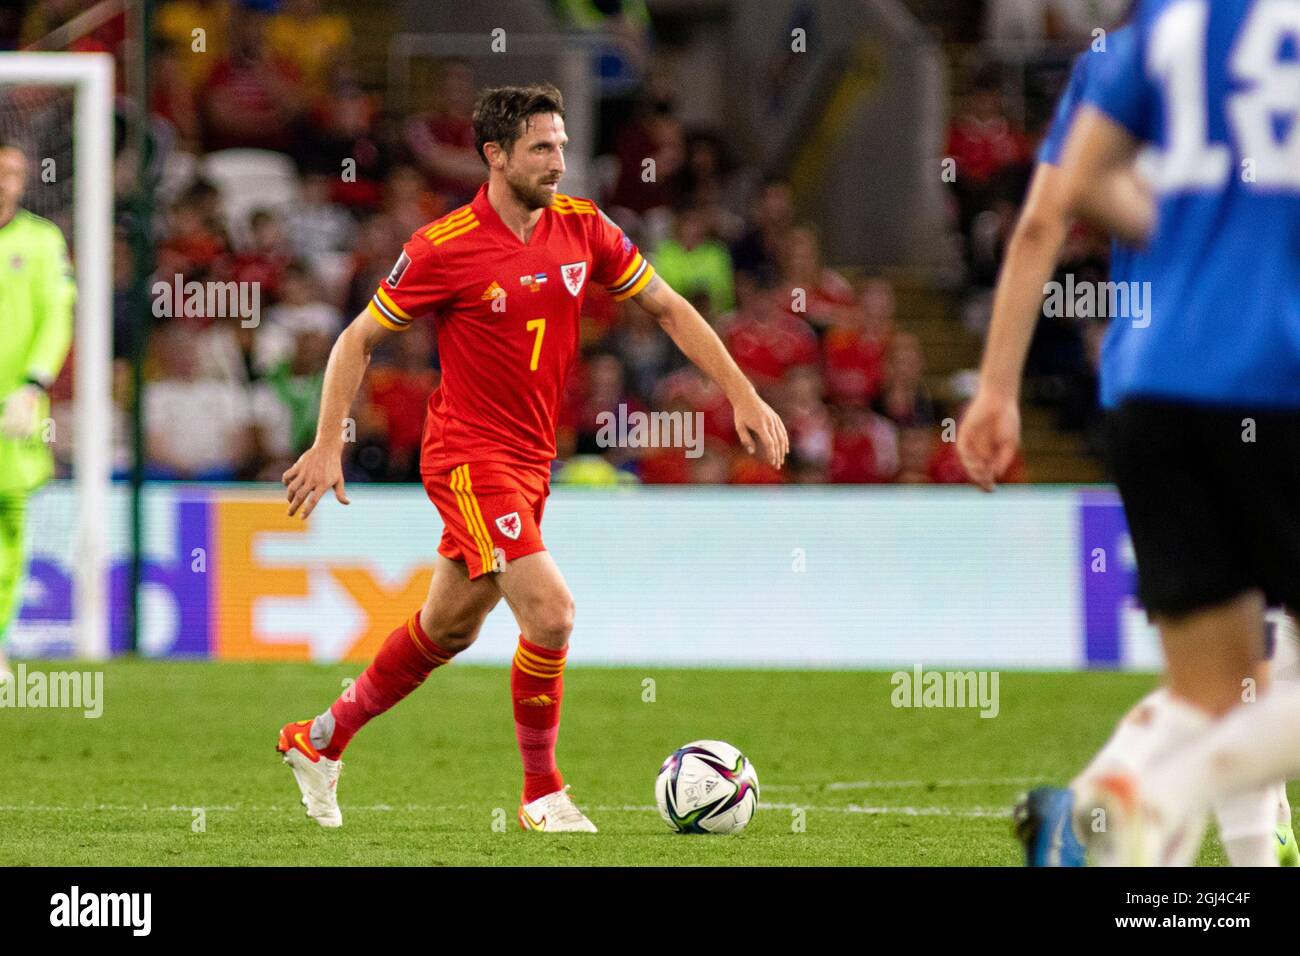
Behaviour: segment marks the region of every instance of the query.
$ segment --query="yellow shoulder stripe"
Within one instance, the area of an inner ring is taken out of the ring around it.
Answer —
[[[595,215],[596,211],[595,205],[591,201],[577,198],[562,194],[556,194],[552,209],[561,214]]]
[[[443,233],[433,239],[433,245],[438,246],[474,229],[481,223],[476,219],[471,219],[468,223],[461,226],[448,232]]]
[[[428,238],[434,238],[474,219],[475,215],[472,207],[467,206],[435,222],[424,234]]]

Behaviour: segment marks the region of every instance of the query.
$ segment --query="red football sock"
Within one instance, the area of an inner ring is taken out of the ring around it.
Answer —
[[[511,687],[516,730],[524,771],[524,802],[529,803],[549,793],[562,789],[564,783],[555,763],[555,747],[558,736],[562,690],[562,677],[567,650],[553,650],[533,644],[521,635],[511,670]]]
[[[452,656],[435,644],[422,630],[418,612],[389,634],[373,661],[354,684],[348,688],[329,709],[336,721],[333,734],[327,746],[320,748],[320,753],[330,759],[338,759],[356,732],[370,720],[388,710],[416,689],[434,669],[449,662]]]

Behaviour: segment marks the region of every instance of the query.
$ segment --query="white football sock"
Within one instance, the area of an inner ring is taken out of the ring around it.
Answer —
[[[1160,719],[1169,697],[1165,688],[1161,687],[1151,692],[1134,705],[1120,721],[1112,735],[1085,768],[1070,785],[1077,798],[1085,785],[1101,774],[1119,771],[1134,772],[1149,761],[1152,755],[1164,745],[1168,730],[1167,721]]]
[[[1274,687],[1300,686],[1300,634],[1291,615],[1281,611],[1271,611],[1268,616],[1274,627],[1274,650],[1271,661],[1271,673]],[[1276,813],[1276,825],[1292,827],[1292,810],[1287,794],[1286,781],[1279,783]]]
[[[1213,723],[1209,714],[1197,707],[1172,695],[1164,688],[1159,688],[1146,696],[1126,714],[1111,737],[1089,765],[1071,784],[1076,799],[1075,824],[1077,835],[1086,842],[1095,823],[1094,814],[1097,808],[1090,805],[1094,794],[1093,788],[1098,777],[1110,773],[1124,772],[1140,779],[1145,770],[1158,760],[1177,750],[1204,732]],[[1115,865],[1119,860],[1108,858],[1116,847],[1094,846],[1093,862],[1098,865]]]
[[[1234,867],[1278,865],[1275,847],[1274,829],[1281,821],[1290,826],[1290,810],[1284,783],[1273,783],[1260,788],[1222,797],[1214,802],[1214,811],[1219,827],[1221,840],[1230,863]],[[1271,661],[1271,677],[1274,685],[1297,682],[1300,659],[1296,652],[1295,629],[1287,615],[1272,611],[1269,618],[1274,627],[1274,651]]]
[[[1280,685],[1256,702],[1236,708],[1195,741],[1156,761],[1140,781],[1149,800],[1163,813],[1174,819],[1186,819],[1203,810],[1206,805],[1228,796],[1275,784],[1277,780],[1300,775],[1300,688]]]
[[[1277,866],[1278,862],[1274,846],[1275,838],[1273,833],[1277,816],[1277,784],[1268,784],[1260,788],[1223,797],[1214,802],[1214,813],[1219,826],[1221,840],[1231,865],[1235,867]]]
[[[1274,840],[1274,828],[1281,823],[1290,824],[1290,807],[1284,783],[1270,782],[1259,787],[1222,795],[1210,801],[1219,827],[1220,837],[1231,866],[1278,866]],[[1296,649],[1297,634],[1289,617],[1281,615],[1277,635],[1273,672],[1274,686],[1300,686],[1300,656]],[[1167,752],[1154,755],[1154,761],[1158,762],[1171,755]],[[1188,847],[1189,859],[1194,859],[1195,849]]]

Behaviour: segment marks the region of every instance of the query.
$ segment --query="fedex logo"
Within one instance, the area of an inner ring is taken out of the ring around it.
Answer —
[[[387,552],[358,556],[351,516],[334,510],[309,523],[288,518],[284,501],[276,494],[243,493],[224,496],[202,490],[175,492],[161,488],[146,495],[147,528],[166,530],[150,543],[143,566],[141,650],[150,655],[329,661],[371,659],[398,619],[423,602],[432,568],[422,548],[433,527],[403,543],[388,538]],[[56,552],[34,554],[14,641],[22,655],[69,655],[74,651],[74,565]],[[120,653],[127,647],[130,595],[130,556],[118,552],[112,561],[109,604],[111,652]],[[515,514],[514,535],[522,527]]]

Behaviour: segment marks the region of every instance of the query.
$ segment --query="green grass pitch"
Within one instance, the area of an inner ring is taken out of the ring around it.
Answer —
[[[1152,675],[1001,673],[999,715],[985,720],[974,710],[893,708],[889,672],[751,671],[572,667],[567,673],[559,762],[577,801],[602,830],[598,835],[547,836],[522,832],[515,819],[520,775],[504,668],[459,663],[434,674],[420,690],[360,733],[348,751],[340,786],[344,828],[325,831],[303,815],[292,775],[272,750],[280,724],[322,711],[360,667],[283,664],[180,663],[121,660],[104,665],[104,714],[96,720],[71,710],[0,708],[0,865],[1018,865],[1020,849],[1010,835],[1009,809],[1019,793],[1036,783],[1065,781],[1100,747],[1118,717],[1155,683]],[[758,768],[761,808],[746,832],[729,838],[671,834],[653,808],[653,781],[660,762],[676,747],[703,736],[728,740],[743,749]],[[1223,864],[1217,839],[1210,838],[1200,862]],[[89,665],[41,662],[39,669],[83,669]]]

